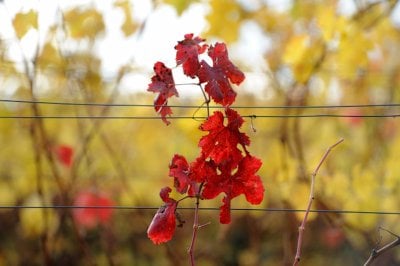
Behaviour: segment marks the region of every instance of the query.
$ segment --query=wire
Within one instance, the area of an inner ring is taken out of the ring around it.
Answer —
[[[232,108],[239,109],[328,109],[351,108],[385,108],[400,107],[400,103],[388,103],[386,104],[364,104],[356,105],[358,104],[342,105],[322,105],[300,106],[232,106]],[[57,105],[74,106],[96,106],[119,107],[156,107],[152,104],[133,104],[111,103],[77,103],[71,102],[49,101],[42,101],[24,100],[18,99],[14,100],[10,99],[0,99],[0,102],[14,103],[33,104]],[[215,109],[222,109],[225,107],[217,106],[211,106],[183,105],[169,105],[169,107],[176,108],[189,108],[204,109],[208,108]]]
[[[158,210],[160,207],[144,206],[82,206],[60,205],[34,206],[20,206],[18,205],[14,206],[0,205],[0,209],[104,209],[127,210]],[[400,211],[378,211],[368,210],[364,211],[360,210],[343,210],[335,209],[331,210],[327,209],[313,209],[309,212],[316,213],[325,213],[348,214],[375,215],[400,215]],[[276,208],[231,208],[231,211],[246,211],[269,212],[289,212],[293,213],[298,212],[306,212],[306,209]],[[216,207],[200,207],[199,210],[206,211],[220,211],[220,208]],[[194,210],[194,207],[178,207],[177,210]]]
[[[116,120],[120,119],[137,120],[155,120],[161,118],[157,116],[67,116],[47,115],[39,116],[29,115],[27,116],[0,116],[0,119],[64,119],[95,119]],[[302,115],[242,115],[243,118],[306,118],[316,118],[320,117],[341,118],[395,118],[400,117],[400,114],[388,114],[366,115],[351,115],[329,114],[306,114]],[[204,120],[208,118],[205,116],[172,116],[167,118],[173,120],[187,119],[198,120]]]

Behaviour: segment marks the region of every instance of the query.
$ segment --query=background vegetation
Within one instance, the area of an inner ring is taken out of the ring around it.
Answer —
[[[107,21],[98,1],[57,9],[55,22],[45,29],[40,25],[42,13],[34,8],[23,8],[14,15],[1,17],[12,25],[13,37],[0,37],[0,206],[0,265],[187,265],[186,247],[190,238],[192,210],[180,210],[186,222],[170,243],[156,247],[146,238],[146,229],[161,201],[158,196],[159,188],[169,184],[168,165],[174,153],[186,154],[189,159],[195,158],[200,131],[196,130],[201,122],[190,117],[205,115],[200,92],[170,102],[170,104],[189,105],[193,108],[173,108],[175,117],[184,116],[188,119],[174,119],[168,128],[158,119],[141,119],[145,117],[155,118],[152,107],[153,95],[146,93],[148,81],[131,85],[143,89],[131,94],[125,89],[132,75],[152,76],[151,70],[128,59],[111,77],[104,72],[103,50],[99,49],[110,24],[134,44],[144,36],[152,14],[142,20],[134,16],[135,4],[128,0],[119,0],[111,3],[123,19],[119,26]],[[378,228],[382,227],[400,235],[399,211],[400,167],[397,156],[400,152],[399,116],[400,46],[400,32],[394,16],[399,1],[350,1],[354,10],[343,8],[343,1],[288,1],[287,8],[277,9],[274,1],[199,0],[195,1],[165,0],[151,2],[152,13],[169,6],[180,16],[197,6],[207,6],[207,26],[203,32],[194,32],[210,40],[220,40],[235,48],[239,42],[257,46],[257,41],[268,43],[256,59],[232,52],[235,63],[247,74],[247,84],[238,89],[237,106],[242,106],[241,114],[257,117],[246,121],[245,130],[252,140],[251,153],[264,160],[260,172],[266,188],[266,197],[260,208],[281,209],[305,209],[309,191],[309,176],[327,147],[342,137],[346,140],[332,153],[317,176],[314,209],[343,211],[312,213],[304,239],[302,265],[358,265],[366,261],[372,249],[390,241],[394,237]],[[304,213],[289,211],[233,211],[231,225],[219,225],[217,211],[201,210],[200,221],[212,223],[200,230],[196,252],[198,265],[290,265],[294,257],[298,226]],[[81,206],[86,204],[131,207],[125,208],[79,211],[68,208],[16,208],[6,206]],[[379,265],[398,265],[400,252],[393,250],[379,258]],[[263,35],[263,39],[242,40],[248,29],[255,29]],[[233,208],[249,208],[244,199],[236,199]],[[70,105],[57,103],[103,103],[96,105]],[[137,49],[133,56],[154,51]],[[220,204],[219,200],[201,207],[214,207]],[[8,1],[1,1],[0,8],[6,10]],[[175,54],[172,46],[162,54]],[[252,108],[257,107],[287,106],[283,108]],[[179,90],[189,90],[191,86],[182,86]]]

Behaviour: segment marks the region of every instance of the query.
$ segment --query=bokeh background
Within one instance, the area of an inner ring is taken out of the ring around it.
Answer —
[[[295,254],[298,230],[309,197],[310,176],[327,148],[342,137],[346,141],[334,149],[318,173],[315,185],[315,199],[312,209],[326,212],[311,212],[305,233],[301,265],[360,265],[366,261],[372,251],[397,238],[381,228],[400,235],[400,164],[399,105],[400,57],[400,6],[397,1],[348,0],[344,1],[182,0],[20,1],[2,0],[0,7],[0,265],[188,265],[187,249],[191,237],[194,201],[186,201],[179,212],[186,222],[169,243],[156,246],[147,238],[146,230],[161,201],[158,194],[161,188],[174,182],[168,175],[168,164],[175,153],[183,154],[190,160],[197,157],[200,121],[191,117],[205,115],[202,92],[195,86],[177,86],[181,97],[170,100],[175,118],[168,127],[155,114],[152,106],[154,95],[146,91],[155,61],[162,61],[171,67],[176,66],[174,45],[188,32],[206,38],[208,43],[227,42],[231,59],[246,75],[246,81],[235,89],[238,94],[234,108],[247,117],[243,129],[251,138],[250,152],[264,161],[260,173],[266,189],[265,198],[260,206],[249,206],[243,198],[233,200],[232,224],[219,225],[218,208],[221,198],[201,204],[200,223],[209,223],[199,231],[196,248],[197,265],[291,265]],[[377,265],[396,265],[400,263],[399,249],[395,247],[377,259]],[[174,72],[177,83],[194,83],[180,75],[179,66]],[[92,205],[115,207],[104,209],[79,207]]]

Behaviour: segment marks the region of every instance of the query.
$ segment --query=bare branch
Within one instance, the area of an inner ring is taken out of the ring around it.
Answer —
[[[397,246],[400,245],[400,236],[390,231],[383,228],[380,228],[380,229],[385,231],[394,236],[395,238],[396,239],[387,244],[379,249],[375,249],[375,248],[372,250],[370,255],[366,262],[365,261],[364,266],[371,265],[372,262],[378,257],[384,253]]]
[[[337,142],[329,147],[326,151],[324,155],[322,157],[319,163],[311,175],[311,181],[309,199],[305,214],[302,222],[299,228],[297,247],[295,259],[293,264],[294,266],[299,264],[301,256],[301,252],[303,237],[307,220],[308,216],[310,212],[311,206],[314,199],[314,190],[315,178],[320,168],[333,148],[334,148],[345,140],[342,137],[342,139],[341,139]]]

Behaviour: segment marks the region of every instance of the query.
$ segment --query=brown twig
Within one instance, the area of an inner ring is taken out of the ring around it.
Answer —
[[[364,262],[364,266],[372,265],[370,264],[378,257],[384,253],[397,246],[400,245],[400,236],[389,231],[385,229],[381,228],[380,229],[385,231],[389,233],[394,236],[395,236],[395,240],[385,245],[379,249],[373,249],[369,257],[365,263]]]
[[[298,230],[299,230],[297,246],[296,254],[293,265],[297,265],[300,261],[301,256],[301,252],[303,237],[307,220],[308,216],[310,212],[311,206],[314,199],[314,190],[315,178],[320,168],[333,148],[335,147],[344,141],[344,139],[341,139],[327,149],[325,153],[322,157],[319,163],[311,175],[311,181],[309,199],[305,214],[302,222]]]
[[[199,197],[197,197],[196,200],[196,206],[194,216],[193,229],[191,243],[188,250],[190,261],[190,265],[193,266],[195,265],[194,251],[196,238],[197,238],[197,234],[199,227],[198,217],[199,207]]]
[[[197,237],[197,233],[200,228],[208,224],[208,223],[203,225],[199,225],[199,210],[200,196],[202,188],[204,183],[201,183],[199,187],[198,192],[196,196],[196,204],[194,216],[193,229],[191,242],[189,247],[188,250],[189,257],[191,266],[195,266],[195,255],[194,257],[195,242]]]

